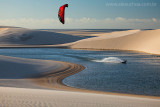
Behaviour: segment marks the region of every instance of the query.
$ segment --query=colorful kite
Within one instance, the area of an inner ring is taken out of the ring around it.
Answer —
[[[65,22],[65,18],[64,20],[65,14],[65,8],[68,7],[68,4],[66,4],[62,6],[59,8],[58,16],[61,23],[64,24]]]

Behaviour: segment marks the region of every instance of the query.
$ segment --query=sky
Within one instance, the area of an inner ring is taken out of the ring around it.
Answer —
[[[38,29],[156,29],[160,28],[160,0],[0,0],[0,26],[13,26],[29,28]],[[59,22],[58,15],[58,11],[60,6],[64,5],[65,4],[69,4],[69,7],[66,9],[65,14],[65,23],[64,25]]]

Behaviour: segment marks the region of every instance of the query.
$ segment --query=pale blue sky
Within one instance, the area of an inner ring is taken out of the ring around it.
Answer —
[[[95,29],[102,28],[129,28],[127,27],[134,28],[142,28],[140,29],[147,28],[160,28],[160,13],[159,15],[160,7],[160,0],[0,0],[0,25],[18,26],[32,28],[69,28],[97,28]],[[66,10],[66,23],[65,25],[61,25],[61,23],[58,23],[57,13],[60,6],[67,3],[69,6]],[[156,3],[156,6],[106,6],[107,3],[133,3]],[[86,21],[86,23],[82,23],[82,21]],[[139,23],[137,27],[137,24],[134,23]],[[41,24],[39,23],[42,22]]]

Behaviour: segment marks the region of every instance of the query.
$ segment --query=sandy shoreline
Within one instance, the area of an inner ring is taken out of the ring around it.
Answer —
[[[128,96],[132,97],[147,98],[156,99],[160,99],[160,97],[156,96],[135,95],[133,94],[117,93],[109,92],[97,91],[85,89],[83,89],[72,87],[66,85],[62,82],[64,78],[65,78],[81,71],[85,69],[85,67],[81,65],[66,62],[56,61],[49,61],[49,63],[47,62],[46,64],[50,66],[53,65],[50,63],[53,63],[54,67],[54,69],[49,68],[51,69],[49,71],[47,68],[47,72],[39,72],[37,76],[37,74],[33,76],[28,78],[26,75],[24,72],[22,76],[25,75],[27,78],[23,79],[19,79],[23,82],[19,82],[18,79],[15,79],[11,81],[13,82],[9,81],[9,79],[10,77],[21,78],[25,78],[23,77],[21,77],[21,73],[12,75],[11,75],[9,71],[7,75],[1,72],[1,76],[0,77],[6,76],[6,79],[0,79],[0,86],[9,86],[14,87],[27,88],[27,87],[31,88],[50,89],[68,91],[80,92],[91,93],[100,94],[111,95]],[[21,63],[28,64],[29,61],[30,65],[34,65],[34,67],[37,62],[39,67],[39,61],[42,61],[42,63],[47,60],[29,59],[19,58],[4,56],[0,56],[0,60],[2,64],[2,58],[5,62],[6,60],[10,63],[14,65],[11,65],[7,64],[6,67],[12,66],[16,67],[18,65],[19,67],[19,64],[13,64],[16,63]],[[19,83],[21,85],[11,85],[11,84]],[[26,85],[26,87],[21,86],[22,83]],[[20,66],[19,69],[22,69]],[[10,69],[9,69],[9,70],[13,71]],[[9,76],[7,76],[8,74]],[[14,63],[11,63],[12,62]],[[56,64],[58,65],[55,65]],[[2,68],[1,69],[2,71]],[[7,85],[4,85],[5,84]]]
[[[81,71],[84,69],[85,69],[85,67],[81,65],[69,63],[67,62],[58,62],[60,63],[65,67],[55,70],[54,70],[48,73],[42,75],[42,77],[35,79],[32,80],[40,85],[48,87],[52,89],[60,90],[64,91],[79,92],[91,93],[100,94],[111,95],[128,96],[132,97],[147,98],[156,99],[160,99],[160,97],[156,96],[152,96],[138,95],[133,94],[119,93],[108,92],[98,91],[91,90],[78,88],[74,87],[71,87],[66,85],[62,82],[64,78],[65,78]],[[59,71],[57,72],[54,71]]]
[[[145,106],[159,107],[160,103],[160,102],[159,98],[155,97],[148,97],[136,95],[132,95],[112,93],[101,92],[88,90],[79,89],[66,86],[62,83],[62,80],[66,77],[70,75],[72,75],[84,69],[84,67],[80,65],[65,62],[53,61],[49,61],[49,63],[53,62],[53,65],[57,63],[61,65],[57,68],[54,67],[54,69],[46,70],[49,72],[40,72],[41,75],[38,75],[38,76],[34,78],[30,78],[31,82],[27,87],[23,88],[16,87],[5,87],[1,86],[0,89],[0,105],[3,107],[14,107],[12,106],[20,107],[24,106],[22,107],[32,106],[37,107],[41,106],[50,107],[54,106],[59,107],[84,107],[82,106],[89,107],[104,107],[108,106],[115,107],[126,107],[130,106],[137,107],[147,107]],[[26,64],[30,63],[30,59],[16,58],[8,57],[4,56],[0,56],[0,57],[5,59],[2,61],[6,61],[6,60],[10,62],[10,58],[12,62],[13,61],[21,63],[22,60]],[[34,67],[33,64],[39,64],[43,63],[46,66],[45,64],[48,64],[48,61],[44,62],[43,60],[38,60],[38,62],[36,60],[32,60],[32,62],[31,66]],[[39,85],[37,87],[31,88],[35,85]],[[26,80],[24,80],[23,84],[25,85]],[[14,67],[18,65],[20,64],[14,64]],[[15,83],[13,82],[12,84],[17,84],[16,80]],[[40,67],[41,66],[37,66],[36,68]],[[26,88],[29,86],[30,86],[30,88]],[[20,68],[21,69],[16,69],[18,70],[22,69]],[[32,85],[30,84],[33,83]],[[49,90],[52,89],[54,90]]]

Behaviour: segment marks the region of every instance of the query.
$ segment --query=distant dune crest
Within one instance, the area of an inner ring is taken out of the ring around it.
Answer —
[[[67,43],[74,42],[81,39],[84,39],[84,37],[78,37],[70,35],[64,34],[53,32],[46,31],[36,30],[21,28],[0,28],[0,43],[1,47],[3,45],[49,45],[62,44]]]
[[[48,45],[51,47],[62,47],[75,49],[79,49],[108,50],[125,50],[140,51],[155,54],[160,54],[160,29],[154,30],[137,30],[117,31],[113,30],[115,31],[109,33],[99,32],[94,33],[88,30],[84,31],[85,30],[65,31],[65,33],[63,29],[62,33],[59,29],[56,33],[56,31],[44,30],[35,30],[22,28],[14,27],[5,27],[1,26],[0,29],[0,47],[6,47],[4,46],[11,47],[20,47],[24,46],[29,47],[35,46],[36,47],[45,47]]]

